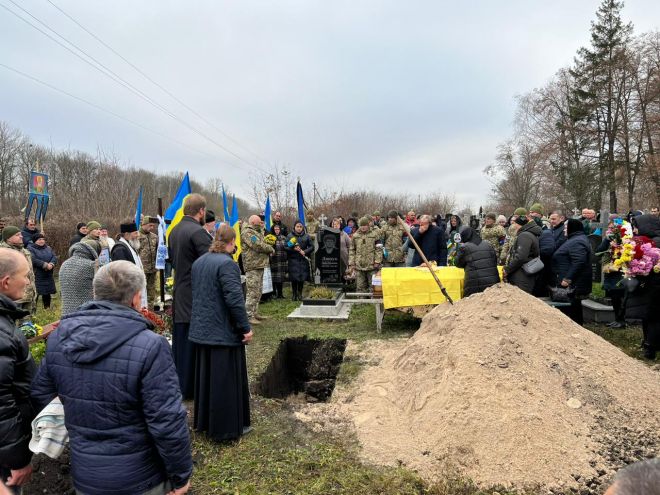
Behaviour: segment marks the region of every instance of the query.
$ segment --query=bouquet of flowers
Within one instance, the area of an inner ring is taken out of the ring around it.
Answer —
[[[650,238],[643,236],[633,236],[630,225],[624,222],[618,222],[606,233],[610,239],[610,249],[605,255],[603,262],[608,264],[609,271],[620,271],[625,278],[631,278],[649,275],[653,271],[660,274],[660,250]]]
[[[167,324],[164,319],[152,311],[142,307],[141,313],[144,317],[154,324],[154,332],[161,335],[168,333],[169,329]]]
[[[272,246],[274,246],[276,242],[276,236],[272,234],[267,234],[264,239],[266,243]]]
[[[296,237],[290,237],[292,238],[287,241],[287,246],[291,248],[296,246],[297,244],[298,246],[298,242]]]
[[[31,339],[36,337],[42,333],[43,329],[41,326],[30,321],[26,321],[19,328],[24,335],[27,340]]]

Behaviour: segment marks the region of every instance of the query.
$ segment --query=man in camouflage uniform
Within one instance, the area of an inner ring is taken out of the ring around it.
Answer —
[[[157,271],[155,267],[156,258],[158,247],[158,235],[154,232],[157,228],[157,219],[145,216],[141,225],[138,238],[140,245],[138,252],[141,260],[146,279],[147,295],[147,300],[149,308],[153,308],[156,297],[156,287]]]
[[[250,324],[259,324],[259,320],[266,319],[258,314],[258,306],[262,293],[264,268],[269,265],[269,258],[270,254],[274,253],[274,248],[265,242],[261,219],[257,215],[253,215],[249,218],[248,225],[241,229],[241,245],[243,266],[246,274],[246,309]]]
[[[380,242],[380,229],[370,227],[370,219],[366,216],[359,219],[359,229],[355,233],[351,239],[349,254],[349,268],[355,270],[356,274],[357,292],[366,292],[370,291],[370,285],[372,276],[375,271],[380,268],[383,260],[383,250],[375,245]]]
[[[506,238],[506,232],[502,226],[496,224],[497,217],[495,213],[489,213],[485,216],[484,225],[481,230],[481,238],[489,243],[495,251],[498,260],[499,260],[502,248],[501,241]]]
[[[404,227],[398,223],[398,213],[393,210],[388,213],[387,223],[381,230],[381,234],[384,247],[383,255],[385,260],[384,267],[405,267],[405,256],[403,249],[404,239],[407,233]]]
[[[15,302],[18,306],[26,311],[33,313],[35,309],[36,292],[35,279],[33,268],[31,253],[24,247],[22,234],[20,229],[15,226],[8,225],[3,229],[2,236],[2,242],[0,242],[0,247],[9,248],[18,251],[24,255],[28,263],[29,269],[28,275],[29,283],[26,287],[25,294],[23,298]]]
[[[528,213],[526,209],[522,207],[518,207],[514,212],[512,219],[512,225],[508,228],[506,239],[502,247],[500,254],[500,264],[506,266],[508,263],[511,249],[515,242],[518,230],[516,228],[513,224],[516,218],[523,216],[527,216]]]
[[[377,210],[373,212],[372,216],[372,220],[374,227],[383,228],[387,223],[385,220],[381,219],[381,216],[380,211]]]
[[[102,239],[100,233],[101,233],[102,225],[96,221],[91,221],[87,223],[88,234],[79,242],[82,242],[91,245],[99,254],[99,266],[103,266],[111,261],[110,254],[110,250],[108,242]]]

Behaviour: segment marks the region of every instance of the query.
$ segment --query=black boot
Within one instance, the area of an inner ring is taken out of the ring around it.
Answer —
[[[295,282],[291,282],[292,292],[292,301],[297,301],[297,283]]]

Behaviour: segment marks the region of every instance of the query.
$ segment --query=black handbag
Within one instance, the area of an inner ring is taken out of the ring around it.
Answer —
[[[569,303],[571,302],[571,298],[574,291],[574,289],[570,287],[550,287],[551,300],[552,302]]]

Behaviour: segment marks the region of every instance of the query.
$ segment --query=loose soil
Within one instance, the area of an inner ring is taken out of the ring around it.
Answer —
[[[501,486],[533,489],[542,487],[551,493],[601,493],[614,472],[624,465],[660,454],[660,375],[543,302],[510,285],[494,287],[451,305],[440,305],[424,318],[419,331],[405,343],[392,343],[377,356],[368,357],[375,364],[364,371],[350,387],[336,391],[331,404],[302,408],[297,415],[301,420],[336,426],[342,416],[354,428],[365,458],[373,463],[408,466],[433,481],[451,472],[470,478],[483,487]]]

